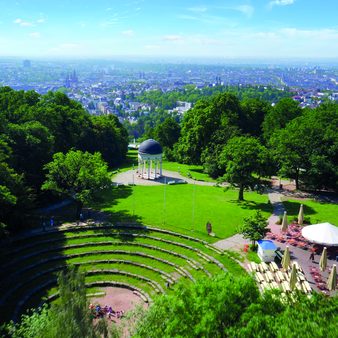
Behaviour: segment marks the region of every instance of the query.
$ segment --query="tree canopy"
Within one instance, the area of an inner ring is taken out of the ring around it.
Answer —
[[[243,237],[251,240],[253,245],[255,245],[255,242],[261,239],[263,239],[270,230],[267,226],[268,224],[267,219],[262,215],[260,211],[257,211],[254,216],[249,217],[245,218],[242,226],[240,230],[241,234],[242,232]]]
[[[126,157],[128,142],[127,132],[115,116],[92,116],[77,102],[68,98],[65,94],[58,92],[50,92],[44,95],[40,95],[34,91],[16,91],[8,87],[0,87],[0,187],[0,223],[8,225],[12,230],[21,228],[29,223],[27,216],[35,205],[45,201],[48,194],[41,192],[41,187],[45,179],[45,173],[43,167],[52,160],[54,154],[58,152],[65,153],[71,149],[93,152],[101,152],[103,157],[109,165],[117,165]]]
[[[338,319],[338,297],[327,298],[319,294],[314,293],[310,298],[301,294],[296,294],[292,297],[282,300],[279,292],[265,292],[262,296],[258,290],[255,283],[251,277],[236,277],[229,274],[215,276],[213,279],[200,279],[194,284],[185,285],[181,284],[176,287],[173,294],[160,296],[143,316],[139,320],[134,336],[139,337],[232,337],[297,337],[304,336],[304,332],[311,332],[311,337],[332,337],[336,335],[336,323]]]
[[[87,152],[75,151],[71,150],[67,154],[59,153],[54,154],[53,161],[45,165],[46,171],[47,169],[46,180],[41,188],[45,190],[50,190],[67,195],[75,200],[78,206],[77,211],[77,217],[79,217],[83,204],[89,202],[97,192],[106,186],[110,183],[110,178],[107,169],[107,165],[102,159],[100,153],[91,154]]]
[[[239,193],[238,200],[244,200],[244,188],[253,187],[257,181],[257,175],[262,174],[265,167],[266,151],[265,146],[262,146],[258,140],[252,137],[246,136],[239,136],[231,139],[229,141],[222,151],[219,162],[225,172],[224,177],[223,175],[224,180],[239,188]]]

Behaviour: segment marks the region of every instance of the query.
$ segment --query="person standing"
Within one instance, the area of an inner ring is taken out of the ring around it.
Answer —
[[[310,255],[309,260],[313,260],[311,261],[314,262],[315,258],[314,252],[312,251]]]

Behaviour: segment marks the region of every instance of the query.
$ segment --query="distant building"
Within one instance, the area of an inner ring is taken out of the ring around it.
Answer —
[[[31,61],[27,59],[25,60],[23,60],[23,67],[26,68],[30,68],[31,66]]]
[[[75,70],[73,70],[73,72],[67,74],[65,81],[65,87],[68,88],[77,86],[79,81]]]

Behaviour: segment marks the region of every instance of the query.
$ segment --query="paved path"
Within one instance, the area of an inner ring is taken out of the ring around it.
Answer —
[[[171,171],[163,170],[161,177],[155,180],[153,179],[149,180],[141,178],[137,176],[136,170],[130,170],[125,172],[120,173],[113,177],[112,181],[118,184],[129,185],[133,184],[140,185],[162,185],[171,181],[178,183],[184,181],[191,184],[201,185],[208,186],[213,186],[217,183],[213,182],[198,181],[190,178],[185,177],[176,172]]]

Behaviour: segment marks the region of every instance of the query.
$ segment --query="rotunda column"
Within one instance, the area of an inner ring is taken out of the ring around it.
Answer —
[[[148,164],[148,179],[150,179],[150,174],[151,164],[151,160],[147,160]]]

